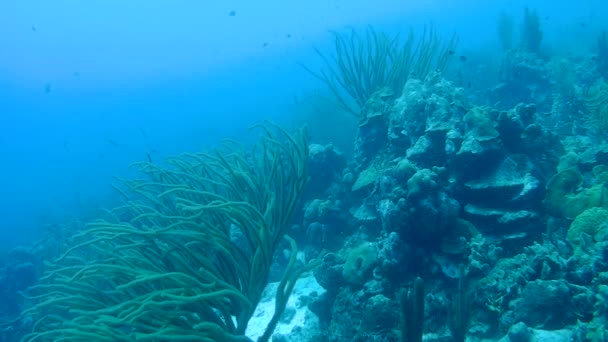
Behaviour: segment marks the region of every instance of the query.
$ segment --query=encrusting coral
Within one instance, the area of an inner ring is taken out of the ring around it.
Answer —
[[[274,125],[261,125],[264,135],[251,149],[229,142],[212,153],[187,154],[170,161],[167,168],[148,163],[139,163],[139,169],[148,177],[144,180],[126,181],[122,193],[126,199],[125,205],[109,211],[109,218],[90,223],[86,229],[75,236],[71,248],[49,266],[39,284],[26,295],[34,304],[23,313],[35,322],[31,333],[23,341],[247,341],[245,330],[266,285],[275,249],[284,238],[288,224],[307,179],[308,148],[303,130],[292,136]],[[296,243],[288,237],[292,250],[292,256],[278,289],[275,315],[260,341],[268,340],[298,277],[305,268],[295,270]]]

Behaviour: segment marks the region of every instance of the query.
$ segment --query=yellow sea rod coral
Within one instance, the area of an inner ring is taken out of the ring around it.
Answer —
[[[307,180],[307,146],[304,131],[292,136],[275,126],[265,125],[263,137],[251,150],[228,143],[210,153],[187,154],[168,162],[167,168],[144,162],[138,167],[146,176],[145,180],[125,181],[123,192],[126,200],[123,206],[111,210],[108,218],[90,223],[84,231],[76,235],[70,249],[48,267],[39,284],[26,295],[34,304],[23,313],[35,322],[31,333],[23,341],[214,341],[239,342],[249,340],[243,335],[266,284],[275,248],[283,238],[300,194]],[[278,288],[276,313],[261,341],[268,340],[301,271],[295,270],[295,243],[289,238],[292,246],[292,256],[286,274]]]

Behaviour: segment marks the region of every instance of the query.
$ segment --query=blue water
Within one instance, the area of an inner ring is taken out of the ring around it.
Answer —
[[[45,224],[88,215],[97,208],[111,204],[114,196],[110,186],[114,177],[129,175],[128,164],[149,158],[156,160],[185,151],[198,150],[225,137],[238,137],[254,122],[268,118],[288,125],[300,122],[295,109],[299,98],[324,88],[298,65],[319,66],[319,60],[312,49],[330,47],[330,30],[371,25],[388,31],[420,26],[431,21],[443,32],[458,32],[462,49],[484,47],[491,51],[497,47],[494,29],[497,13],[505,11],[519,15],[524,5],[530,5],[542,13],[546,44],[575,53],[592,45],[595,35],[587,34],[605,26],[607,9],[602,1],[419,1],[412,5],[409,1],[277,1],[179,1],[36,1],[25,0],[0,2],[0,256],[12,247],[37,239]]]

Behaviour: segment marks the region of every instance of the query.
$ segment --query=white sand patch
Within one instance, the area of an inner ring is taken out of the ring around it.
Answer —
[[[299,279],[289,299],[282,317],[273,334],[290,335],[290,341],[297,341],[293,337],[298,334],[298,340],[306,340],[306,336],[314,336],[319,330],[319,321],[317,316],[308,309],[307,303],[312,299],[321,295],[326,291],[317,282],[313,275],[310,274]],[[263,333],[275,310],[275,296],[278,283],[271,283],[266,288],[253,316],[249,322],[246,335],[255,342]]]

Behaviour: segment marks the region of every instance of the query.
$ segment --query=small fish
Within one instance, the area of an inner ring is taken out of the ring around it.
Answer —
[[[51,83],[46,83],[44,86],[44,90],[45,94],[49,94],[51,92],[52,88]]]
[[[37,29],[35,25],[32,25],[31,28],[32,31],[35,32],[37,31]]]
[[[290,38],[293,36],[290,34],[286,34],[286,38]]]
[[[80,76],[80,72],[79,71],[75,71],[71,74],[75,77],[79,77]]]
[[[111,139],[107,139],[106,142],[111,145],[115,147],[118,147],[119,145],[115,140]]]
[[[459,58],[461,62],[465,62],[467,61],[467,57],[463,55],[462,54]]]
[[[146,153],[146,154],[148,162],[150,163],[154,163],[153,162],[152,158],[149,152]]]
[[[262,46],[264,47],[264,48],[268,46],[270,44],[268,42],[264,42]]]
[[[454,55],[455,53],[455,51],[453,50],[448,50],[449,55]]]
[[[229,12],[229,16],[233,17],[236,16],[236,11],[234,10],[232,10]]]
[[[143,128],[140,127],[139,130],[143,138],[146,140],[148,139],[148,136],[146,132]]]
[[[468,81],[467,84],[467,88],[471,88],[472,85],[470,81]]]

